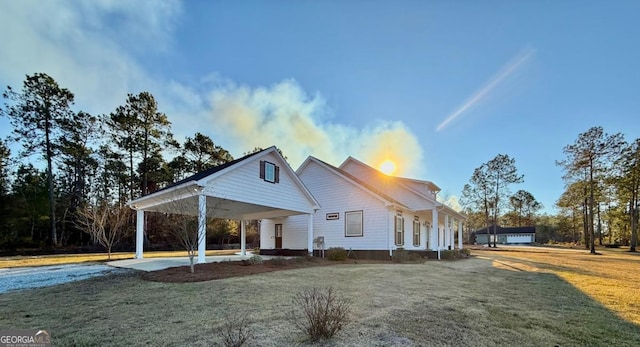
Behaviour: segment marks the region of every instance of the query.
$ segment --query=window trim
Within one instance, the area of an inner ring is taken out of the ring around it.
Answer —
[[[398,213],[395,215],[394,222],[394,236],[395,245],[398,246],[404,246],[405,228],[404,221],[404,217],[402,213]],[[400,226],[400,230],[397,228]]]
[[[265,162],[265,175],[264,179],[266,182],[275,183],[275,178],[276,174],[275,173],[275,169],[276,165],[270,162]]]
[[[264,180],[265,182],[272,183],[274,184],[279,183],[279,167],[274,163],[267,161],[260,161],[260,178]],[[268,171],[272,172],[273,176],[272,178],[267,176],[272,176],[267,174]],[[272,170],[268,170],[268,168],[273,168]]]
[[[364,235],[364,215],[363,210],[356,210],[352,211],[346,211],[344,214],[345,223],[344,226],[345,226],[344,233],[345,237],[363,237]],[[356,215],[359,214],[360,216],[360,230],[359,235],[354,234],[350,235],[348,233],[349,227],[348,229],[349,216],[352,215]]]

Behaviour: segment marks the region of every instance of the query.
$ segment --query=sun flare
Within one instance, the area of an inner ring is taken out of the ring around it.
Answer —
[[[388,175],[389,175],[393,174],[396,170],[397,168],[395,163],[391,160],[387,159],[381,163],[379,167],[382,172]]]

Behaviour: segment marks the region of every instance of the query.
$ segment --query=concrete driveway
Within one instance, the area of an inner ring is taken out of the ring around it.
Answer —
[[[120,268],[126,268],[144,271],[155,271],[173,267],[184,266],[188,266],[190,262],[188,257],[166,257],[164,258],[154,258],[132,259],[119,260],[107,262],[107,265]],[[242,256],[238,254],[234,255],[214,256],[207,256],[205,259],[207,263],[231,261],[240,261],[245,259],[249,259],[253,255],[248,251],[246,256]],[[269,256],[259,256],[264,260],[270,259],[275,257]],[[197,258],[193,260],[197,262]]]

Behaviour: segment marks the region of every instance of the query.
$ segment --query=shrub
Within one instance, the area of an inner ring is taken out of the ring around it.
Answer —
[[[326,250],[326,255],[329,260],[336,261],[343,261],[347,259],[348,252],[343,248],[341,247],[334,247]]]
[[[249,329],[250,321],[246,314],[240,314],[236,312],[232,315],[226,314],[223,325],[218,332],[218,334],[222,340],[223,347],[241,347],[248,343],[252,339],[254,338],[253,332]]]
[[[416,262],[420,260],[422,260],[422,258],[419,254],[415,253],[402,249],[398,249],[393,252],[392,261],[398,263],[412,262]]]
[[[242,265],[246,266],[253,265],[257,265],[262,264],[263,260],[262,257],[256,254],[256,255],[251,256],[249,259],[243,260],[242,261]]]
[[[285,259],[284,259],[280,257],[277,257],[270,260],[271,264],[275,266],[284,266],[285,264]]]
[[[333,289],[330,287],[324,290],[313,288],[307,289],[297,294],[292,301],[293,303],[293,311],[290,317],[295,326],[310,337],[311,341],[316,341],[320,339],[328,339],[332,337],[348,323],[348,317],[350,310],[350,304],[343,299],[338,297]],[[298,312],[302,309],[302,315]]]

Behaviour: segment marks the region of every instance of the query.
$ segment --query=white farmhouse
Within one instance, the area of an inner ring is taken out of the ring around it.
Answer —
[[[464,216],[436,201],[436,194],[440,190],[433,182],[390,176],[385,174],[351,157],[345,160],[339,168],[309,156],[296,172],[304,184],[321,206],[313,215],[313,227],[314,247],[317,253],[320,248],[342,247],[355,253],[358,257],[388,259],[398,249],[423,252],[428,256],[438,251],[462,247],[462,224]],[[279,218],[262,219],[260,231],[261,254],[299,254],[307,250],[308,238],[308,217],[292,215]]]
[[[260,220],[260,254],[290,255],[311,253],[322,248],[340,247],[353,251],[360,257],[387,259],[398,249],[422,252],[429,256],[435,251],[455,248],[457,235],[457,247],[462,248],[462,223],[464,216],[438,202],[435,197],[439,189],[433,182],[389,176],[355,159],[350,157],[338,168],[310,156],[297,171],[293,171],[275,146],[201,172],[148,195],[129,202],[129,206],[137,212],[136,245],[136,258],[142,259],[145,229],[144,212],[174,213],[198,216],[198,263],[205,263],[206,241],[206,223],[208,218],[223,218],[241,221],[241,254],[246,254],[245,221]]]

